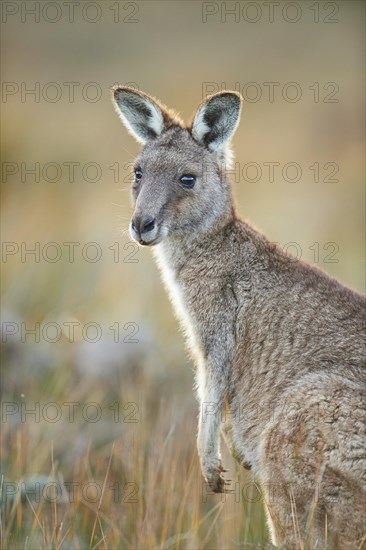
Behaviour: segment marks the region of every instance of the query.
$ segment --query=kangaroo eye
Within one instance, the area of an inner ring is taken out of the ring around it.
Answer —
[[[142,176],[142,172],[140,168],[136,168],[134,172],[135,172],[135,176],[136,180],[140,180]]]
[[[196,180],[196,176],[192,175],[184,174],[180,179],[180,181],[185,188],[189,188],[189,189],[194,187]]]

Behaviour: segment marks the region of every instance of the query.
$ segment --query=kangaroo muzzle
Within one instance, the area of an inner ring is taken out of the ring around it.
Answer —
[[[140,244],[145,245],[151,244],[157,237],[158,227],[155,218],[151,215],[135,215],[131,221],[130,227],[130,231],[132,238],[140,243]]]

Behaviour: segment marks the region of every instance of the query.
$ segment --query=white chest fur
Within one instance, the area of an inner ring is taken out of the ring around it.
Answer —
[[[160,244],[153,248],[154,255],[156,259],[164,283],[166,287],[175,312],[178,319],[183,324],[183,328],[187,331],[191,331],[192,327],[192,321],[189,316],[187,309],[184,302],[184,292],[181,284],[177,279],[175,270],[173,265],[173,259],[166,249],[164,249],[163,244]]]
[[[196,381],[198,396],[202,399],[206,382],[206,376],[203,358],[201,351],[197,343],[197,339],[195,335],[195,327],[194,320],[189,312],[185,302],[184,289],[182,283],[178,280],[174,266],[174,259],[171,252],[165,249],[163,245],[159,244],[153,248],[154,256],[157,262],[164,283],[169,295],[175,314],[183,329],[187,340],[188,346],[195,360],[197,368],[196,375]]]
[[[185,324],[187,321],[189,324],[188,314],[184,305],[184,301],[183,290],[176,276],[174,268],[171,264],[172,263],[167,253],[162,244],[161,244],[153,248],[154,254],[164,283],[167,289],[171,301],[178,318],[181,321]]]

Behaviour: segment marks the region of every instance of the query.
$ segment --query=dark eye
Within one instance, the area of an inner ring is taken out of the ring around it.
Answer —
[[[184,187],[189,189],[194,187],[196,180],[196,176],[192,175],[184,174],[180,179],[180,181]]]
[[[140,180],[142,176],[142,170],[140,168],[137,168],[134,170],[135,174],[135,178],[136,180]]]

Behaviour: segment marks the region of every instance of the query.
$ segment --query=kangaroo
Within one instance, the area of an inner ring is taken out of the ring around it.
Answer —
[[[135,162],[132,196],[134,211],[130,226],[131,237],[143,246],[151,246],[172,303],[185,332],[196,367],[196,387],[199,403],[198,449],[203,476],[214,493],[227,491],[220,451],[220,431],[238,463],[251,470],[261,489],[272,545],[283,548],[359,548],[365,539],[366,470],[365,445],[365,298],[335,280],[319,269],[293,258],[240,218],[235,209],[228,173],[232,155],[229,143],[239,123],[242,99],[237,92],[224,91],[207,98],[198,107],[191,124],[185,125],[177,115],[151,96],[131,88],[115,86],[112,93],[116,110],[126,128],[143,147]]]

